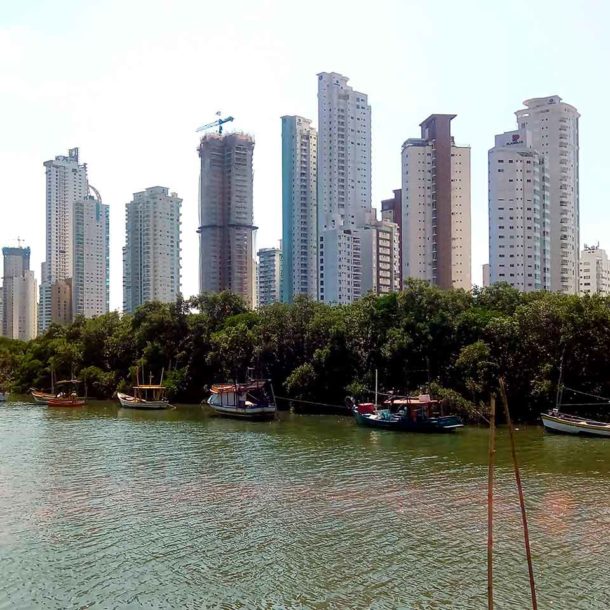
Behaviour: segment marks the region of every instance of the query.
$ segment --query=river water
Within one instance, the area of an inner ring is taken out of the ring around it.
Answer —
[[[56,409],[20,403],[0,405],[0,609],[46,608],[341,609],[476,609],[486,607],[486,527],[487,429],[471,427],[453,435],[412,435],[358,428],[348,417],[283,414],[279,422],[249,423],[207,416],[199,407],[181,407],[172,411],[150,413],[118,409],[116,404],[100,403],[80,409]],[[516,432],[527,504],[540,610],[608,609],[610,605],[610,441],[545,435],[540,427],[527,427]],[[495,592],[497,609],[521,610],[531,607],[517,498],[505,431],[499,430],[496,499]]]

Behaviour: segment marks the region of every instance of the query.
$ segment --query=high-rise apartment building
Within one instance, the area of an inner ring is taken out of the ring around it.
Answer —
[[[282,269],[282,261],[283,253],[281,249],[277,248],[264,248],[258,250],[258,270],[257,277],[258,287],[257,294],[259,307],[265,306],[280,301],[281,291]]]
[[[610,263],[606,251],[597,246],[587,246],[586,244],[580,254],[580,267],[579,292],[581,295],[590,294],[598,294],[604,296],[610,295]]]
[[[291,303],[296,295],[306,295],[314,299],[318,297],[317,207],[317,132],[310,120],[299,116],[282,116],[282,301]]]
[[[575,107],[561,101],[558,95],[530,99],[523,102],[526,107],[515,112],[519,130],[529,132],[529,146],[544,157],[545,170],[548,176],[548,188],[550,239],[550,290],[570,294],[577,294],[579,286],[579,170],[579,114]]]
[[[169,303],[174,301],[180,292],[181,282],[181,260],[180,256],[181,238],[181,200],[175,192],[170,194],[168,188],[156,186],[134,194],[133,200],[126,204],[126,245],[123,250],[123,308],[125,312],[131,313],[139,306],[147,302],[156,301]]]
[[[402,189],[393,189],[393,198],[386,199],[381,201],[381,219],[394,223],[398,226],[399,246],[399,258],[400,272],[402,276],[402,236],[403,232],[402,221]]]
[[[228,290],[240,295],[251,305],[257,303],[254,296],[256,292],[254,250],[253,198],[253,161],[254,141],[251,136],[241,133],[209,134],[202,136],[198,150],[201,161],[199,198],[200,270],[200,293]]]
[[[3,304],[1,322],[2,335],[13,339],[30,340],[37,336],[37,283],[33,273],[30,269],[30,249],[19,247],[15,248],[5,247],[3,251],[3,273],[2,300]]]
[[[97,193],[96,196],[90,195],[78,200],[74,203],[73,221],[73,237],[74,249],[73,254],[72,309],[74,316],[79,315],[87,317],[95,317],[108,312],[109,308],[109,206],[102,203],[101,199]]]
[[[51,309],[51,287],[56,282],[71,278],[73,273],[73,253],[74,249],[73,232],[73,222],[74,202],[88,195],[87,165],[79,163],[79,151],[77,147],[69,150],[68,156],[58,156],[44,163],[46,174],[46,260],[42,263],[39,310],[39,331],[45,331],[53,320]]]
[[[433,114],[421,124],[421,137],[409,139],[402,146],[402,269],[403,281],[410,277],[423,279],[443,288],[456,288],[471,289],[471,238],[470,147],[456,145],[451,134],[451,120],[457,115]]]
[[[400,246],[399,228],[397,224],[388,220],[374,220],[367,224],[359,231],[360,235],[361,262],[362,272],[362,293],[373,292],[377,294],[385,294],[399,291],[401,287]]]
[[[321,301],[333,303],[350,303],[362,295],[362,274],[360,240],[360,228],[375,219],[371,205],[371,111],[366,94],[355,91],[348,84],[348,79],[340,74],[323,72],[318,75],[318,227],[319,249],[319,296]]]
[[[524,129],[496,135],[495,145],[488,153],[489,239],[489,278],[491,283],[505,282],[522,291],[548,290],[550,286],[550,225],[548,191],[548,176],[546,172],[545,157],[531,147],[530,132]]]

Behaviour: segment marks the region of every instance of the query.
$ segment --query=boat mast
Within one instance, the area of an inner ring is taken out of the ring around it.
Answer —
[[[375,405],[377,408],[378,400],[378,369],[375,369]]]
[[[563,388],[562,382],[563,374],[563,366],[566,346],[564,346],[560,360],[559,375],[557,388],[555,408],[558,409],[560,404],[562,400]]]

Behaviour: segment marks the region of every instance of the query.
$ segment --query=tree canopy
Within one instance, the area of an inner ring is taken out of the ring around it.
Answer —
[[[106,398],[132,385],[137,367],[158,378],[164,368],[164,382],[175,401],[200,402],[206,385],[231,379],[244,380],[248,367],[273,381],[278,395],[342,405],[346,393],[364,394],[373,387],[376,369],[381,389],[409,393],[428,387],[475,406],[488,400],[500,376],[505,377],[516,416],[527,419],[553,404],[562,353],[565,385],[595,394],[610,396],[610,299],[598,296],[576,297],[543,292],[523,294],[504,284],[470,291],[438,289],[420,281],[409,281],[402,292],[381,296],[368,295],[350,306],[330,306],[299,297],[293,304],[276,304],[251,312],[240,298],[231,293],[207,294],[170,304],[148,303],[129,316],[114,312],[92,319],[79,318],[69,326],[52,325],[45,334],[27,343],[0,338],[0,384],[25,393],[30,387],[49,387],[52,369],[57,378],[76,374],[86,383],[88,395]]]

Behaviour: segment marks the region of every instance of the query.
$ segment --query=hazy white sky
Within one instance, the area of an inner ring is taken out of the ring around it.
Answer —
[[[232,127],[255,135],[255,221],[258,227],[257,247],[274,246],[281,235],[281,114],[301,114],[317,121],[317,72],[336,71],[348,76],[353,87],[369,95],[373,124],[373,204],[400,186],[400,147],[405,138],[419,136],[419,123],[431,113],[456,113],[453,128],[457,143],[472,145],[473,281],[480,283],[480,265],[487,261],[487,154],[495,134],[514,128],[514,113],[526,98],[558,94],[581,112],[581,241],[610,247],[610,212],[607,177],[607,115],[610,1],[514,0],[505,3],[487,0],[311,0],[304,2],[273,0],[4,0],[0,1],[0,245],[14,245],[19,235],[30,247],[37,277],[44,254],[44,161],[78,146],[92,183],[111,207],[111,307],[120,308],[122,297],[121,249],[124,242],[124,206],[134,192],[155,185],[167,186],[183,198],[183,292],[188,295],[198,292],[197,192],[198,168],[196,127],[213,120],[218,109],[237,118]]]

